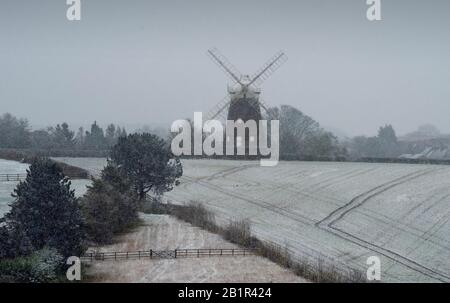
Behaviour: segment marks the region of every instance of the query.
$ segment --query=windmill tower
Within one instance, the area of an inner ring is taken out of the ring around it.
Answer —
[[[244,123],[250,120],[254,120],[258,124],[262,117],[261,108],[267,112],[267,107],[260,97],[261,92],[260,85],[272,74],[287,60],[287,56],[282,51],[276,54],[256,72],[251,76],[247,75],[243,75],[215,48],[208,50],[208,54],[211,58],[225,73],[233,81],[233,85],[228,85],[228,95],[212,109],[206,116],[208,120],[217,119],[237,121],[241,119]],[[246,148],[247,150],[249,137],[246,133]]]

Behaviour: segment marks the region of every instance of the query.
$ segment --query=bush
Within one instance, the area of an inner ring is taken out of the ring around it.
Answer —
[[[171,206],[169,210],[171,214],[175,216],[180,219],[192,224],[192,225],[200,227],[213,232],[218,232],[219,228],[215,223],[215,218],[213,213],[208,210],[200,203],[190,201],[188,205],[184,206],[174,206],[176,205]]]
[[[33,252],[34,249],[29,239],[24,231],[19,227],[12,228],[6,225],[0,227],[0,258],[12,258],[23,255],[27,255]]]
[[[0,282],[53,282],[58,281],[61,274],[64,263],[64,259],[62,255],[58,253],[56,249],[48,248],[44,248],[41,250],[37,251],[31,255],[26,257],[19,257],[12,259],[6,259],[0,260]]]
[[[92,185],[88,187],[88,191],[81,200],[81,207],[83,215],[85,219],[87,235],[90,241],[100,244],[106,244],[111,242],[114,234],[123,231],[132,226],[138,221],[139,200],[136,192],[132,190],[131,183],[120,173],[118,169],[109,163],[102,172],[101,179],[93,179]]]
[[[252,239],[250,225],[249,221],[245,220],[243,221],[236,221],[230,222],[228,226],[224,229],[223,234],[225,239],[233,243],[248,247],[252,244]]]

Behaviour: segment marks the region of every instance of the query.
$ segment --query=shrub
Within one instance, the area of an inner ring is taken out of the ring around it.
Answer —
[[[88,187],[88,191],[81,200],[81,207],[83,215],[85,219],[87,235],[89,240],[96,243],[103,244],[110,243],[115,233],[121,232],[133,225],[138,221],[138,216],[139,200],[137,194],[132,189],[131,183],[112,164],[108,164],[102,172],[101,179],[93,179],[92,185]]]
[[[230,222],[226,228],[225,228],[223,233],[225,239],[233,243],[235,243],[246,247],[250,246],[252,242],[251,235],[250,225],[249,221],[245,220],[241,221],[234,221]]]
[[[190,201],[188,205],[184,206],[178,206],[174,205],[170,207],[170,213],[180,219],[192,224],[192,225],[200,227],[213,232],[217,232],[218,228],[215,223],[215,219],[214,214],[205,208],[201,203],[194,202]]]
[[[2,225],[4,226],[0,226],[0,259],[7,258],[13,258],[18,256],[27,255],[33,252],[34,249],[29,239],[23,229],[19,227],[12,228],[6,225]]]
[[[62,271],[64,257],[58,253],[56,249],[48,248],[44,248],[36,252],[29,256],[23,257],[19,257],[12,259],[6,259],[0,260],[0,282],[53,282],[58,281]]]

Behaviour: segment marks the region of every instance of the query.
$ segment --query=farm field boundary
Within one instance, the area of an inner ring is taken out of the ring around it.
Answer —
[[[83,261],[106,260],[117,260],[140,259],[165,259],[188,258],[213,257],[222,256],[246,256],[255,255],[254,251],[249,249],[226,249],[216,248],[214,249],[186,249],[164,250],[151,250],[116,252],[89,252],[82,255],[80,259]]]

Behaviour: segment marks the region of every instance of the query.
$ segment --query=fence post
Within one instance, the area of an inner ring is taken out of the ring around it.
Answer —
[[[153,256],[153,251],[154,250],[150,249],[150,256],[151,260]]]
[[[114,255],[114,259],[117,260],[117,252],[115,252]]]
[[[138,251],[138,259],[140,259],[140,251]]]
[[[234,249],[232,249],[232,256],[234,256]]]
[[[197,249],[197,257],[199,257],[199,249]]]
[[[177,258],[177,248],[176,250],[175,248],[174,253],[175,258]]]
[[[222,256],[223,253],[223,249],[220,249],[220,255]]]

